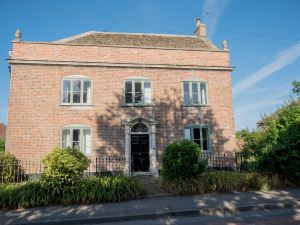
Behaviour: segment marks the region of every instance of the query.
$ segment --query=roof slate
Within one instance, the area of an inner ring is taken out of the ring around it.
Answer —
[[[56,43],[65,43],[70,44],[89,45],[112,46],[121,46],[144,47],[165,48],[186,49],[199,49],[208,50],[217,49],[209,40],[195,36],[171,35],[145,34],[116,33],[104,32],[88,32],[82,34],[67,38],[56,41]]]

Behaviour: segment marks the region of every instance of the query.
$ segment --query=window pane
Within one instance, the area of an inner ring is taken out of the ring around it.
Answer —
[[[142,89],[141,82],[135,82],[135,103],[141,103],[142,101]]]
[[[191,139],[190,128],[186,128],[184,131],[185,137],[187,139]]]
[[[62,132],[62,146],[63,148],[68,147],[70,147],[70,130],[68,129],[64,130]]]
[[[206,88],[206,83],[202,83],[200,84],[201,98],[201,104],[207,104]]]
[[[132,103],[132,81],[126,81],[125,84],[125,103]]]
[[[83,89],[84,87],[83,92],[83,103],[91,103],[91,82],[89,81],[84,81],[83,84],[84,82],[83,87],[84,85]]]
[[[193,139],[196,140],[200,140],[200,129],[198,128],[194,128],[193,131]]]
[[[79,80],[73,80],[72,84],[73,88],[73,103],[80,103],[80,99],[81,87],[81,81]]]
[[[126,81],[125,84],[125,92],[127,93],[128,92],[132,92],[132,81]]]
[[[209,136],[208,132],[208,128],[202,128],[202,142],[203,150],[205,151],[209,150],[208,148]]]
[[[144,94],[145,98],[144,102],[149,104],[150,102],[151,104],[151,94],[152,96],[151,83],[149,82],[145,82],[144,85]]]
[[[183,86],[184,84],[184,104],[187,105],[190,103],[190,96],[189,87],[189,83],[188,82],[184,82]]]
[[[198,83],[192,83],[192,99],[194,104],[199,104],[198,97]]]
[[[83,132],[83,152],[87,154],[91,154],[91,130],[89,129],[84,129]]]
[[[71,97],[70,99],[71,94],[70,96],[71,92],[71,81],[69,80],[64,80],[63,83],[63,103],[70,103],[71,99],[70,101]]]
[[[73,148],[77,148],[80,149],[80,130],[78,129],[74,129],[73,131],[73,135],[72,146]]]
[[[126,93],[125,96],[125,103],[132,103],[132,93]]]

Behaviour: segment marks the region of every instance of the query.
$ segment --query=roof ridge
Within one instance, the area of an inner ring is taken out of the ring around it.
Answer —
[[[54,41],[52,42],[57,43],[63,43],[77,39],[78,39],[91,34],[106,34],[127,35],[146,36],[159,36],[172,37],[176,37],[193,38],[197,38],[197,36],[193,35],[188,35],[166,34],[148,33],[137,33],[119,32],[114,32],[96,31],[87,31],[89,32],[85,32],[75,35],[65,38]]]

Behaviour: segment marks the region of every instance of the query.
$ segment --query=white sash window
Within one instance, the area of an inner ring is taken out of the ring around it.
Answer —
[[[152,88],[151,81],[147,80],[126,80],[125,83],[125,104],[132,104],[136,105],[151,104],[152,102]]]
[[[211,151],[210,140],[210,128],[207,126],[194,126],[192,127],[188,127],[184,129],[184,135],[185,139],[193,140],[196,144],[198,144],[202,151],[207,152],[207,151]]]
[[[208,104],[207,97],[207,84],[206,82],[198,81],[184,81],[183,84],[183,101],[184,105],[206,105]]]
[[[87,155],[91,155],[92,151],[91,144],[91,130],[90,128],[72,127],[62,128],[61,139],[61,147],[65,148],[66,147],[77,148]]]
[[[91,104],[92,102],[92,97],[91,99],[92,93],[92,84],[90,79],[86,78],[87,77],[82,78],[79,76],[72,76],[65,78],[62,83],[62,94],[61,103],[63,104],[67,104],[71,105],[76,104],[76,105],[80,104],[84,105],[85,104]]]

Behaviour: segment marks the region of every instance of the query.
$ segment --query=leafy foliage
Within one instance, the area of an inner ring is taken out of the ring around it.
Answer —
[[[0,209],[10,209],[25,208],[63,204],[63,205],[70,204],[86,204],[99,203],[118,202],[126,200],[142,198],[145,193],[136,179],[122,176],[117,176],[115,177],[89,177],[83,178],[74,184],[72,188],[68,186],[63,186],[65,187],[64,191],[58,191],[51,186],[51,183],[45,180],[35,180],[20,184],[0,184]]]
[[[53,182],[53,186],[59,188],[63,185],[72,185],[79,181],[83,177],[83,173],[87,168],[90,162],[90,161],[81,151],[77,149],[67,148],[56,148],[44,158],[43,162],[45,167],[43,173],[42,178],[49,182]]]
[[[1,152],[0,153],[0,172],[1,180],[3,180],[5,182],[12,182],[16,181],[19,175],[22,174],[20,166],[19,166],[17,158],[9,153]]]
[[[170,181],[163,181],[163,186],[165,190],[174,194],[183,195],[189,195],[209,193],[216,192],[230,192],[237,191],[242,192],[254,190],[267,190],[275,188],[281,188],[289,186],[291,184],[283,180],[279,177],[275,175],[263,175],[259,173],[242,173],[230,171],[207,171],[199,176],[187,179],[188,178],[180,178]]]
[[[292,83],[293,87],[292,92],[298,96],[299,98],[300,96],[300,81],[293,81]]]
[[[244,130],[238,133],[237,136],[240,140],[243,153],[246,155],[249,161],[256,162],[259,170],[277,173],[289,179],[300,179],[300,100],[293,100],[288,102],[287,102],[271,115],[263,117],[256,130],[252,131]]]
[[[4,140],[0,140],[0,153],[3,152],[5,152],[5,141]]]
[[[162,169],[161,173],[164,180],[172,180],[178,178],[188,178],[196,176],[205,171],[207,165],[207,161],[199,161],[200,155],[200,149],[198,145],[193,142],[189,140],[182,140],[180,141],[176,141],[166,146],[163,154],[162,161]]]

